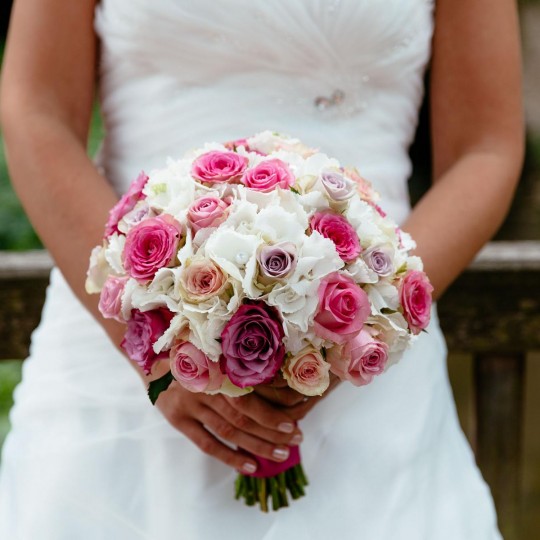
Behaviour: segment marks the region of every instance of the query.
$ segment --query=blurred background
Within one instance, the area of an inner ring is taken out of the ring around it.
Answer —
[[[524,69],[524,89],[527,123],[527,154],[521,181],[510,214],[497,236],[497,240],[540,240],[540,0],[521,0],[520,7]],[[521,537],[525,540],[535,540],[540,538],[540,351],[527,352],[524,417],[523,472],[521,480],[522,500],[520,512],[522,527]],[[26,217],[10,185],[0,130],[0,250],[20,251],[42,248],[41,244]],[[473,362],[469,354],[451,354],[448,363],[449,371],[463,429],[472,442],[474,430],[474,403]],[[427,112],[424,106],[415,143],[411,150],[415,168],[411,184],[411,197],[415,201],[426,188],[429,177],[429,140]],[[0,448],[9,428],[9,411],[12,404],[12,393],[20,378],[22,359],[0,361]],[[3,0],[0,7],[0,66],[8,26],[11,1]],[[91,127],[88,153],[93,154],[98,146],[102,131],[99,114],[96,108]]]

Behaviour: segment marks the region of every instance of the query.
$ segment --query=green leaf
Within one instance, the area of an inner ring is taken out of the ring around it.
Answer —
[[[300,192],[298,190],[291,186],[290,189],[292,192],[298,195],[300,195]]]
[[[166,391],[174,379],[171,370],[168,373],[157,379],[150,382],[148,388],[148,395],[152,403],[155,404],[161,392]]]
[[[397,310],[394,310],[386,307],[381,309],[381,313],[387,315],[395,313],[397,313]]]

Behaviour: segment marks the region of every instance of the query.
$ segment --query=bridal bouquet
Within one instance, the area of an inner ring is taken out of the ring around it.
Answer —
[[[129,357],[149,375],[155,363],[165,358],[170,364],[170,372],[149,384],[151,402],[173,382],[193,392],[222,393],[236,397],[253,390],[256,385],[269,384],[280,374],[292,389],[306,396],[322,395],[329,387],[330,373],[357,386],[367,385],[400,358],[400,354],[429,322],[432,289],[418,257],[409,255],[414,243],[377,205],[377,194],[355,169],[345,168],[335,159],[303,145],[299,140],[267,131],[252,137],[224,144],[211,143],[138,178],[111,211],[102,245],[92,251],[86,287],[89,293],[99,293],[101,314],[127,324],[122,345]],[[304,494],[306,482],[297,448],[293,448],[286,463],[276,463],[257,457],[260,467],[252,476],[239,475],[235,495],[267,511],[269,497],[274,510],[287,505],[287,492],[295,499]]]

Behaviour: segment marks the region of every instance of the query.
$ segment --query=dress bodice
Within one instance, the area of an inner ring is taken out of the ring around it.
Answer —
[[[409,211],[406,183],[411,168],[407,152],[414,130],[423,89],[422,76],[429,57],[432,28],[432,2],[424,0],[220,0],[102,0],[96,11],[95,27],[101,41],[100,91],[106,134],[99,160],[110,181],[122,192],[139,171],[163,165],[167,156],[180,157],[184,151],[210,140],[223,141],[243,137],[267,129],[288,133],[337,158],[345,165],[353,165],[381,191],[383,207],[401,222]]]

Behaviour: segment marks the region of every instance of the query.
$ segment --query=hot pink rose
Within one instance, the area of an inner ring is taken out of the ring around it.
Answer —
[[[215,183],[230,182],[236,179],[244,172],[248,164],[248,159],[234,152],[213,150],[199,156],[193,163],[191,172],[193,177],[203,182]]]
[[[176,255],[181,234],[181,225],[173,219],[162,216],[149,218],[141,222],[131,229],[127,235],[124,249],[122,256],[125,270],[130,276],[142,282],[152,279],[157,270],[170,264]]]
[[[431,309],[433,288],[427,276],[424,272],[415,270],[407,273],[400,284],[400,300],[403,310],[403,314],[413,334],[418,334],[429,325],[430,317],[430,313]]]
[[[156,354],[153,349],[153,345],[163,334],[168,328],[173,315],[170,311],[164,308],[160,308],[150,311],[142,312],[136,309],[132,311],[130,320],[127,323],[127,329],[122,342],[121,346],[127,354],[130,359],[136,362],[147,375],[151,373],[152,367],[157,360],[168,357],[168,352],[163,352]]]
[[[106,225],[105,233],[105,237],[110,237],[114,232],[118,232],[118,223],[124,216],[134,208],[136,204],[143,196],[142,192],[145,185],[148,180],[148,176],[143,172],[141,172],[135,181],[133,181],[128,190],[120,199],[116,205],[109,211],[109,218]]]
[[[270,382],[282,365],[285,353],[285,348],[283,343],[284,333],[278,310],[262,302],[252,301],[241,305],[228,322],[221,334],[222,346],[221,368],[235,385],[241,388]]]
[[[183,387],[192,392],[211,392],[219,389],[224,381],[224,377],[217,362],[212,362],[204,353],[189,342],[181,342],[174,345],[170,352],[170,363],[172,375]]]
[[[126,282],[128,281],[128,277],[123,277],[109,276],[106,281],[101,291],[98,308],[104,318],[111,318],[121,322],[125,322],[121,314],[122,300],[122,296]]]
[[[349,277],[338,272],[332,272],[321,281],[318,291],[319,303],[316,315],[314,319],[314,329],[316,334],[324,339],[341,344],[353,338],[359,333],[371,312],[371,307],[367,294]]]
[[[348,262],[352,261],[357,258],[362,250],[358,236],[355,230],[345,217],[339,214],[335,214],[327,211],[328,212],[318,212],[313,215],[310,222],[311,229],[317,231],[323,236],[330,239],[335,244],[336,250],[343,261]]]
[[[216,227],[225,219],[226,215],[227,203],[218,197],[208,195],[194,201],[188,208],[187,218],[195,232],[202,228],[212,227]]]
[[[251,189],[263,192],[269,192],[279,187],[283,189],[288,189],[294,184],[295,180],[294,176],[286,163],[279,159],[270,159],[261,162],[256,166],[246,171],[240,181],[247,187]]]
[[[195,302],[200,302],[221,293],[227,285],[227,277],[221,269],[214,263],[210,260],[204,259],[198,259],[190,262],[184,266],[180,279],[181,279],[182,291],[187,300]]]
[[[383,373],[388,359],[388,347],[386,343],[377,340],[372,337],[368,331],[362,330],[356,337],[342,346],[337,346],[333,347],[327,351],[327,358],[331,365],[330,370],[342,380],[347,380],[356,386],[362,386],[371,382],[374,376]]]
[[[323,358],[320,351],[310,347],[306,347],[296,355],[286,361],[282,371],[285,378],[289,386],[301,394],[309,396],[322,395],[328,387],[330,382],[329,373],[330,365]]]

